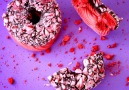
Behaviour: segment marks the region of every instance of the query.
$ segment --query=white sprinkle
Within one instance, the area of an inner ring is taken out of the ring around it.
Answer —
[[[4,18],[4,22],[5,24],[8,23],[8,18]]]
[[[2,18],[6,17],[6,15],[7,14],[3,13]]]
[[[76,68],[75,73],[82,73],[82,70],[81,69],[77,69]]]
[[[110,76],[114,76],[114,74],[112,73],[110,73]]]
[[[49,84],[45,84],[43,85],[49,87],[51,85]]]
[[[89,63],[90,62],[86,59],[84,59],[83,62],[84,67],[88,67],[87,66]]]
[[[18,6],[20,6],[20,3],[21,2],[17,1],[14,3]]]
[[[78,30],[80,33],[82,31],[82,27],[80,26]]]
[[[62,84],[61,86],[63,90],[67,89],[66,88],[65,85]]]
[[[49,32],[45,29],[45,35],[48,36],[49,36]]]
[[[69,66],[74,63],[72,62],[71,62],[67,64],[69,65],[67,66]]]

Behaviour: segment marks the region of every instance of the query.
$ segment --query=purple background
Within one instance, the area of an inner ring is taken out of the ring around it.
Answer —
[[[100,46],[100,49],[106,53],[113,54],[115,55],[114,60],[110,61],[105,60],[105,64],[109,62],[120,60],[121,64],[120,69],[121,71],[119,75],[115,76],[110,76],[110,72],[106,69],[106,76],[105,78],[99,86],[94,89],[95,90],[129,90],[129,86],[125,86],[126,82],[126,77],[128,77],[129,75],[129,22],[129,0],[102,0],[105,4],[114,10],[119,16],[124,18],[124,20],[120,23],[120,27],[115,31],[112,31],[107,37],[108,39],[104,41],[101,41],[99,36],[83,23],[79,25],[77,26],[73,24],[74,20],[76,20],[80,19],[80,18],[75,11],[72,6],[70,0],[57,0],[57,1],[62,12],[62,19],[67,18],[68,21],[66,25],[63,21],[62,27],[64,26],[68,26],[67,30],[66,31],[62,28],[58,38],[51,48],[51,53],[47,54],[46,52],[44,56],[40,56],[40,52],[34,52],[36,54],[36,58],[40,58],[38,62],[35,62],[35,58],[32,58],[31,55],[33,52],[31,51],[26,50],[14,43],[12,39],[6,39],[6,36],[8,36],[8,33],[6,29],[3,25],[3,22],[1,17],[0,20],[0,71],[0,90],[54,90],[54,88],[52,87],[46,87],[43,85],[49,82],[42,80],[42,78],[45,78],[61,68],[56,67],[58,63],[62,63],[63,67],[67,67],[69,62],[73,62],[73,63],[69,68],[73,67],[77,61],[81,63],[84,58],[85,58],[84,55],[90,53],[93,43],[95,43]],[[82,43],[85,47],[85,49],[80,50],[76,48],[75,53],[76,54],[70,53],[64,54],[65,51],[70,51],[68,50],[72,47],[76,47],[77,44],[72,40],[77,37],[79,43]],[[58,46],[62,39],[64,35],[70,35],[71,31],[73,34],[70,40],[66,46]],[[0,17],[5,10],[6,6],[9,1],[5,0],[0,0]],[[16,80],[15,81],[14,85],[10,85],[7,81],[8,77],[12,77]],[[112,44],[115,42],[118,44],[117,48],[109,49],[108,50],[107,45]],[[80,33],[78,33],[78,28],[79,26],[83,26],[83,31]],[[48,67],[47,65],[50,61],[52,63],[52,67]],[[85,39],[87,43],[88,44],[84,44],[81,40]],[[36,66],[38,70],[33,71],[33,70]],[[94,38],[97,38],[97,40],[93,41]],[[74,57],[76,57],[76,60],[73,60]],[[28,82],[24,83],[24,81],[25,80]],[[5,47],[4,51],[2,48]],[[79,58],[82,57],[82,59]]]

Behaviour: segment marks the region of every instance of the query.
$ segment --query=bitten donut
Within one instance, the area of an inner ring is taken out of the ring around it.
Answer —
[[[29,50],[36,51],[46,50],[46,49],[50,48],[53,43],[55,40],[60,30],[61,26],[61,22],[62,22],[61,18],[61,14],[59,8],[57,4],[54,0],[12,0],[7,6],[7,11],[3,14],[2,18],[3,16],[4,25],[7,29],[9,33],[15,42],[16,42],[23,47]]]
[[[89,90],[97,86],[101,81],[101,79],[103,79],[105,75],[104,65],[103,60],[103,58],[101,54],[95,54],[92,56],[90,56],[86,59],[84,59],[83,64],[83,69],[76,69],[75,72],[72,71],[67,68],[64,68],[60,70],[57,72],[56,72],[52,75],[48,77],[48,79],[51,85],[57,89],[55,90]]]
[[[101,0],[71,0],[72,2],[72,4],[75,9],[84,22],[92,29],[98,34],[102,36],[106,36],[111,30],[116,30],[114,29],[118,28],[119,24],[122,19],[123,18],[120,18],[110,9],[101,2]]]

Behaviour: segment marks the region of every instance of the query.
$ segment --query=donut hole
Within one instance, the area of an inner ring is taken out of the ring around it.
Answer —
[[[40,21],[41,13],[42,12],[36,11],[36,9],[32,7],[28,9],[28,13],[27,18],[31,23],[32,21],[32,24],[36,24]]]

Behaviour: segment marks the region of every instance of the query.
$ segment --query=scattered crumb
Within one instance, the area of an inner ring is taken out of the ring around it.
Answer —
[[[113,61],[115,62],[110,62],[105,66],[106,70],[110,72],[110,74],[109,72],[110,76],[115,76],[120,74],[121,70],[121,62],[119,61]]]
[[[117,43],[113,43],[115,44],[109,45],[108,44],[107,48],[116,48],[117,47]]]
[[[114,57],[114,55],[106,54],[105,53],[104,58],[107,60],[112,60]]]
[[[99,46],[98,45],[92,46],[91,52],[92,51],[93,52],[99,51]]]
[[[53,65],[50,63],[48,63],[48,67],[51,67]]]
[[[106,40],[108,39],[104,36],[102,36],[101,35],[100,40]]]
[[[8,77],[8,83],[10,84],[14,84],[14,80],[11,76],[9,79]]]
[[[57,64],[59,68],[63,67],[63,64]]]
[[[67,23],[67,19],[65,17],[64,20],[63,20],[65,24]]]
[[[34,70],[38,70],[38,68],[36,66],[33,70],[36,71]]]
[[[74,20],[74,24],[77,25],[81,24],[82,22],[82,20]]]
[[[10,36],[6,36],[6,39],[10,39]]]
[[[82,26],[80,26],[78,30],[78,33],[81,33],[82,31]]]
[[[70,39],[71,38],[67,35],[63,37],[62,41],[62,45],[66,45],[66,44]]]
[[[31,56],[33,58],[37,55],[34,53],[32,53]]]
[[[129,83],[129,77],[127,77],[126,80],[127,83]]]
[[[73,47],[69,49],[69,52],[73,52],[71,53],[75,52],[75,48]]]
[[[45,54],[42,52],[39,54],[42,56]]]
[[[79,49],[83,49],[84,48],[83,44],[78,44],[77,47]]]

